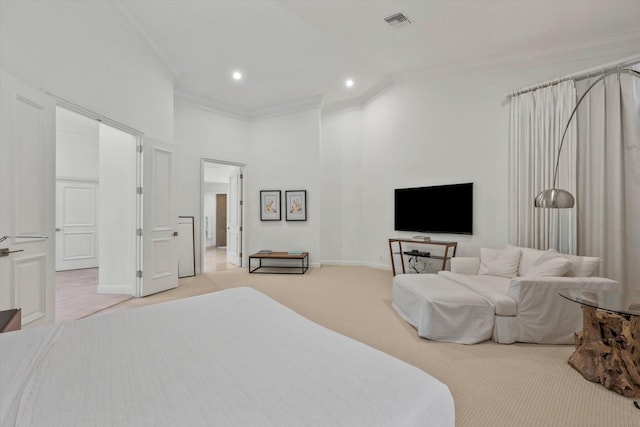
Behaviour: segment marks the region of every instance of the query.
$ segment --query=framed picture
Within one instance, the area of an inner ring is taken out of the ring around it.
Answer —
[[[306,190],[298,190],[294,191],[285,191],[286,207],[286,221],[306,221],[307,219]]]
[[[281,190],[264,190],[260,192],[260,217],[261,221],[281,221]]]

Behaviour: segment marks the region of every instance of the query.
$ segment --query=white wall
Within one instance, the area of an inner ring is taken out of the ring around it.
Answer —
[[[322,262],[334,264],[362,264],[362,240],[363,236],[362,221],[362,201],[363,179],[362,159],[363,113],[361,108],[343,113],[322,115],[321,157],[321,183],[322,187],[320,244]]]
[[[99,160],[100,181],[99,190],[99,245],[100,263],[98,283],[98,292],[108,294],[135,294],[136,290],[136,146],[136,138],[119,130],[100,124]]]
[[[173,141],[173,83],[172,78],[161,63],[114,11],[108,2],[87,2],[81,1],[53,2],[39,1],[4,2],[0,3],[0,67],[26,82],[142,132],[151,137],[168,142]]]
[[[298,113],[260,119],[250,123],[250,156],[246,182],[245,219],[247,234],[247,254],[263,249],[270,249],[275,251],[300,250],[309,252],[309,262],[316,265],[320,260],[320,243],[321,205],[322,201],[320,171],[320,113],[319,108]],[[307,190],[307,221],[286,221],[284,211],[281,221],[260,221],[260,211],[259,194],[260,190],[282,190],[282,203],[284,207],[285,190]]]
[[[182,104],[177,102],[175,111],[176,177],[177,199],[179,215],[194,216],[196,234],[195,238],[196,248],[196,270],[198,274],[201,270],[200,260],[201,256],[203,224],[201,210],[201,184],[202,180],[200,168],[202,158],[246,164],[250,157],[249,140],[249,126],[246,121],[229,117]]]
[[[99,130],[97,121],[86,118],[85,119],[90,126],[84,126],[80,129],[60,126],[60,122],[57,120],[56,133],[56,177],[61,178],[71,178],[93,180],[97,181],[99,177],[98,172],[99,168],[98,157],[98,152]]]

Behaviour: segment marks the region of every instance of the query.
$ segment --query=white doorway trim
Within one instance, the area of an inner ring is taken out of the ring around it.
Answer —
[[[135,138],[136,148],[136,185],[137,189],[141,189],[143,180],[143,141],[144,133],[138,130],[125,125],[117,121],[88,109],[80,106],[68,100],[49,92],[44,92],[53,98],[56,106],[66,109],[131,135]],[[136,191],[136,229],[141,231],[143,222],[142,216],[143,212],[143,198],[140,191]],[[138,232],[136,238],[136,259],[135,263],[136,267],[136,272],[142,272],[143,252],[142,235]],[[131,294],[135,297],[141,297],[141,291],[142,279],[140,274],[136,274],[134,289],[131,290]]]
[[[205,168],[206,164],[215,164],[240,167],[240,172],[245,179],[247,164],[208,158],[201,158],[200,165],[200,226],[198,227],[200,252],[199,257],[199,268],[196,274],[200,274],[204,272],[205,243],[206,239],[204,222],[205,212],[204,196],[205,192]],[[241,235],[240,240],[240,250],[243,254],[240,258],[241,263],[240,267],[244,266],[244,248],[246,248],[246,236],[244,224],[245,220],[244,204],[245,196],[245,186],[244,184],[238,201],[239,203],[238,209],[240,210],[240,231]]]

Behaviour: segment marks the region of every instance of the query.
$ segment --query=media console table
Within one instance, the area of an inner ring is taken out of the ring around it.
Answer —
[[[404,258],[404,256],[410,256],[434,259],[442,260],[441,270],[445,270],[447,261],[456,255],[457,247],[457,242],[439,241],[428,241],[408,239],[398,238],[389,238],[389,249],[391,258],[393,274],[395,276],[396,274],[395,259],[394,255],[400,255],[402,270],[402,274],[406,273]],[[440,247],[444,247],[444,255],[439,255],[433,254],[430,252],[409,252],[403,250],[403,243],[439,246]]]
[[[291,254],[287,252],[272,252],[268,253],[255,253],[249,256],[249,273],[254,273],[256,272],[266,274],[303,274],[309,269],[308,252],[304,252],[297,254]],[[262,260],[300,260],[300,266],[282,265],[263,265]],[[258,266],[252,268],[252,260],[258,259]],[[285,273],[286,269],[295,269],[300,271],[296,271]],[[267,269],[271,271],[257,271],[262,269]]]

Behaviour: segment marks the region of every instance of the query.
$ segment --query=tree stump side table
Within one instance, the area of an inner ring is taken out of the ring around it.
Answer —
[[[560,291],[561,296],[582,305],[583,315],[583,330],[576,334],[575,351],[570,357],[568,363],[590,381],[600,383],[606,388],[630,398],[640,398],[640,296],[608,291],[598,291],[575,289],[565,289]]]

